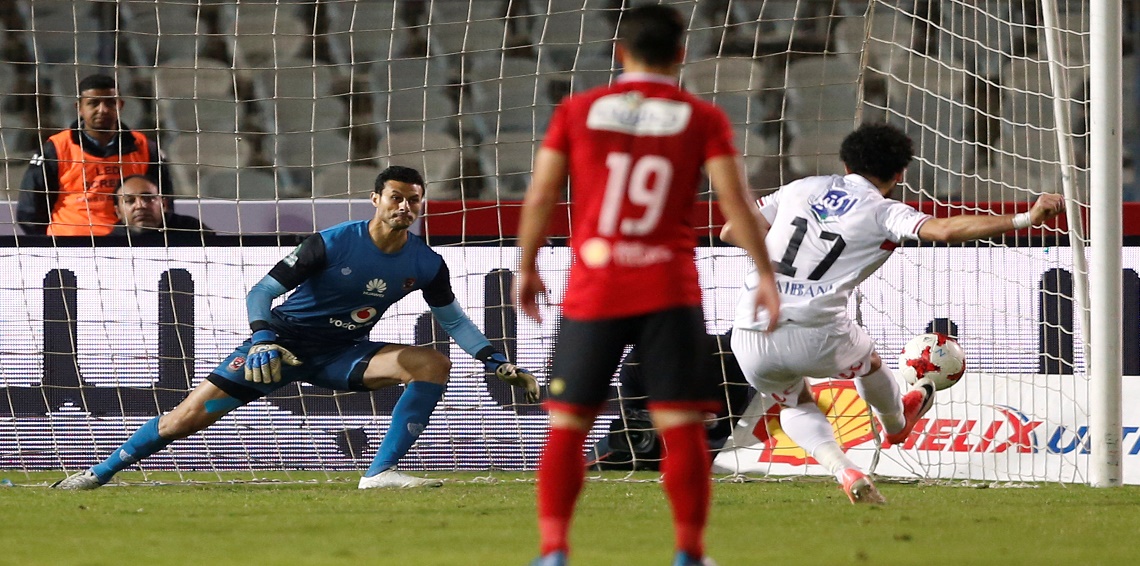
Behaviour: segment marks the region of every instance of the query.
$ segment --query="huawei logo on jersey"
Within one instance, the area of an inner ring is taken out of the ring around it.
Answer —
[[[383,297],[387,287],[386,283],[381,279],[372,279],[367,284],[364,294],[377,297]]]

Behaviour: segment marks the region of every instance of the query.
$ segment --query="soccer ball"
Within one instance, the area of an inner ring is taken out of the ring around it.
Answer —
[[[958,382],[964,373],[966,365],[965,355],[961,347],[953,338],[941,333],[927,333],[916,336],[906,343],[899,357],[899,370],[906,382],[912,385],[920,379],[929,377],[939,391],[949,388]]]

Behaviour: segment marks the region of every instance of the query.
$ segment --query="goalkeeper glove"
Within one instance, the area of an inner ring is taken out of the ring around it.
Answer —
[[[540,389],[536,377],[529,371],[509,362],[505,356],[491,347],[486,347],[475,357],[483,362],[487,371],[492,372],[501,380],[511,385],[525,390],[525,396],[528,403],[537,403],[540,398]]]
[[[281,381],[281,363],[283,362],[296,367],[302,363],[294,354],[285,348],[275,343],[277,336],[273,331],[264,329],[254,332],[252,338],[253,344],[247,356],[244,373],[245,380],[257,383],[276,383]]]

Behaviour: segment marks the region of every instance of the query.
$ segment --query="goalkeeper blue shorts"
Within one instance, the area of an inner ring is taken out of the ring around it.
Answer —
[[[327,344],[308,345],[289,340],[282,340],[277,343],[297,356],[302,363],[297,366],[281,363],[282,380],[276,383],[258,383],[245,380],[243,368],[253,342],[247,339],[213,370],[207,379],[231,396],[244,402],[250,402],[293,382],[304,382],[338,391],[364,391],[363,378],[368,362],[374,354],[389,344],[384,342],[352,342],[340,347],[331,347]]]

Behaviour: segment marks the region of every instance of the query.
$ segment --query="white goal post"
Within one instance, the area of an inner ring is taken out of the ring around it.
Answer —
[[[624,7],[657,2],[678,7],[689,27],[681,84],[727,111],[756,196],[805,175],[839,173],[838,141],[861,121],[888,121],[913,137],[917,154],[898,197],[936,215],[1021,212],[1044,191],[1065,194],[1068,217],[1044,228],[953,247],[904,247],[860,289],[851,313],[868,329],[888,364],[908,338],[931,329],[954,331],[968,356],[969,381],[939,396],[938,405],[906,448],[880,449],[862,406],[844,385],[820,389],[847,449],[882,476],[1006,482],[1140,483],[1140,470],[1127,474],[1140,420],[1122,408],[1124,358],[1140,357],[1134,314],[1140,257],[1122,245],[1122,139],[1137,130],[1136,56],[1122,50],[1122,0],[424,0],[119,0],[13,0],[0,74],[11,91],[0,98],[0,274],[0,470],[77,470],[102,458],[148,417],[169,409],[248,333],[242,303],[246,291],[305,234],[372,213],[366,197],[378,172],[388,164],[414,165],[430,182],[422,232],[448,260],[462,304],[488,336],[544,379],[558,318],[539,326],[516,315],[506,292],[517,257],[513,236],[535,149],[561,96],[610,82],[618,70],[610,46]],[[91,238],[77,243],[32,235],[19,223],[21,198],[49,198],[19,190],[25,173],[52,135],[76,120],[77,81],[94,72],[114,76],[124,101],[120,122],[157,142],[170,168],[173,210],[201,218],[218,236],[184,233],[159,245],[127,246],[125,240]],[[397,391],[343,394],[295,386],[238,411],[205,433],[176,443],[141,464],[142,471],[324,470],[331,475],[365,468],[384,433]],[[454,374],[443,402],[403,466],[414,469],[534,469],[546,419],[538,406],[523,405],[438,332],[422,303],[408,299],[379,324],[374,339],[433,345],[453,357]],[[817,475],[821,470],[787,446],[762,403],[724,418],[737,426],[718,460],[718,474]],[[705,189],[695,223],[702,238],[699,256],[709,335],[728,331],[745,261],[735,249],[714,245],[720,214]],[[615,396],[589,441],[626,434],[617,405],[629,401],[615,378]],[[556,246],[540,258],[557,300],[570,255]]]
[[[1092,249],[1090,259],[1090,373],[1093,390],[1090,402],[1093,464],[1089,484],[1098,487],[1120,486],[1124,477],[1122,467],[1122,348],[1126,347],[1116,329],[1121,326],[1122,298],[1120,245],[1122,241],[1121,188],[1123,181],[1120,168],[1114,165],[1122,162],[1122,112],[1123,96],[1121,53],[1121,2],[1117,0],[1093,0],[1090,4],[1090,162],[1106,164],[1091,169],[1090,223]]]

